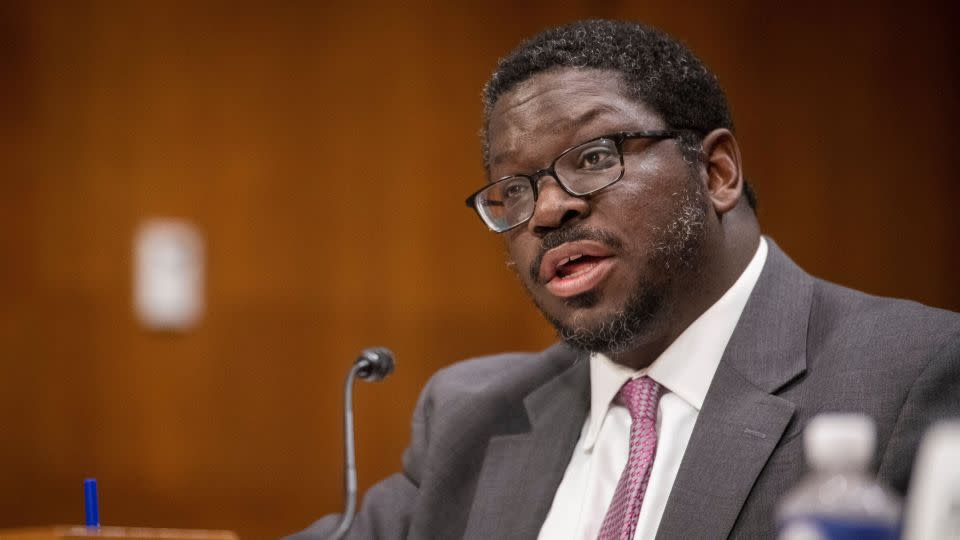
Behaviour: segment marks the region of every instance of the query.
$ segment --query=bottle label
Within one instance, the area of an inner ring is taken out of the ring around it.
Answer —
[[[897,540],[899,536],[899,527],[889,524],[868,523],[848,519],[819,516],[808,516],[793,519],[781,525],[779,529],[778,540]]]

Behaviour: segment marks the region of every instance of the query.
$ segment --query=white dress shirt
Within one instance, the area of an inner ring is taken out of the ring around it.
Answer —
[[[602,354],[594,353],[590,359],[591,408],[574,451],[539,535],[540,540],[595,540],[628,457],[631,419],[627,408],[613,401],[621,386],[630,379],[647,375],[663,386],[664,391],[659,403],[656,426],[658,438],[657,448],[639,517],[634,539],[651,539],[655,536],[679,467],[707,392],[723,353],[763,267],[768,250],[766,240],[762,238],[751,261],[731,288],[686,329],[647,369],[636,371],[615,363]]]

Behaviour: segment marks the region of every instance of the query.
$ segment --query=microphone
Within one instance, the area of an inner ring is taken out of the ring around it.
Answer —
[[[344,483],[345,509],[335,531],[331,536],[331,540],[338,540],[343,538],[349,530],[353,522],[356,510],[357,479],[352,394],[354,377],[371,382],[375,382],[381,380],[393,372],[394,366],[393,352],[380,346],[363,350],[352,366],[347,376],[344,388],[344,442],[345,472]]]
[[[381,380],[393,372],[394,366],[394,360],[393,353],[388,349],[381,347],[364,349],[354,364],[359,378],[372,382]]]

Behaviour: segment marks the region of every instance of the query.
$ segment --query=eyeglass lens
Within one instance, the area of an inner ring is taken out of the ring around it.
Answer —
[[[556,159],[553,166],[556,178],[568,192],[574,195],[587,195],[616,182],[622,176],[622,162],[617,143],[609,138],[599,138],[570,149]],[[523,176],[514,176],[506,178],[492,184],[478,194],[475,205],[486,223],[495,231],[502,231],[514,226],[530,218],[535,210],[536,198],[533,182],[541,180],[537,177]]]

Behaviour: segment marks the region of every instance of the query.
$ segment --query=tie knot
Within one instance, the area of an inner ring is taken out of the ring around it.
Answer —
[[[620,400],[627,408],[633,420],[643,418],[655,420],[657,415],[657,408],[662,389],[661,385],[646,375],[629,381],[622,386],[618,394]]]

